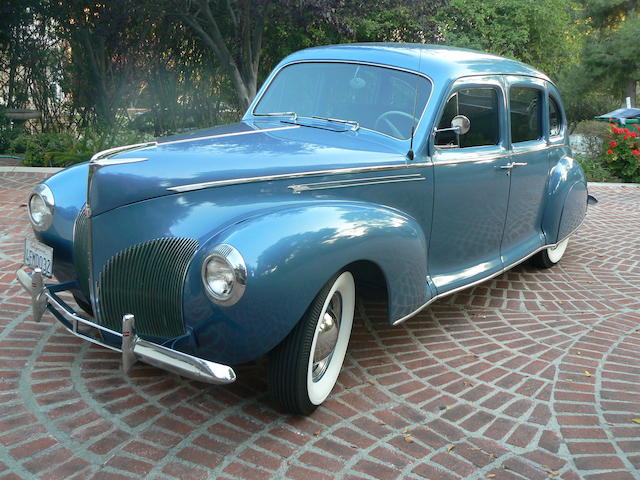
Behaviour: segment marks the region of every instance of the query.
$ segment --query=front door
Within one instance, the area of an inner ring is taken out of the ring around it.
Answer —
[[[458,135],[450,131],[436,133],[433,159],[435,188],[433,217],[428,256],[429,274],[439,295],[502,271],[500,249],[508,203],[510,178],[501,167],[507,162],[509,153],[506,147],[503,133],[506,128],[505,112],[506,108],[500,77],[484,77],[472,79],[462,79],[453,90],[444,108],[438,125],[438,129],[450,127],[452,118],[456,115],[464,115],[469,118],[471,127],[466,135]]]
[[[509,117],[511,147],[509,161],[510,168],[504,170],[504,175],[510,177],[511,183],[509,203],[501,251],[505,267],[512,265],[545,244],[542,228],[542,210],[548,178],[549,162],[545,126],[547,119],[543,113],[547,111],[545,107],[546,100],[544,81],[528,77],[513,77],[507,77],[508,89]]]

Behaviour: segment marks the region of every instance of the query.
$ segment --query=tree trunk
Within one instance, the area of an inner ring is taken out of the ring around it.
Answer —
[[[631,108],[635,108],[637,104],[636,99],[636,93],[637,81],[634,79],[630,79],[627,84],[625,88],[624,99],[623,104],[626,105],[626,97],[631,97]]]

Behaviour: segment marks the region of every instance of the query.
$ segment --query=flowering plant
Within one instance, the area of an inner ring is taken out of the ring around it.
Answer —
[[[636,124],[632,125],[628,128],[611,123],[610,126],[610,132],[607,136],[608,142],[605,142],[606,154],[605,159],[611,171],[617,176],[627,182],[640,182],[640,124]]]

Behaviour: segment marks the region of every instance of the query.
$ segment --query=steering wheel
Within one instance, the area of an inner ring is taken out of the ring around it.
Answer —
[[[384,113],[379,116],[376,120],[374,124],[374,130],[380,130],[380,124],[383,123],[387,126],[394,136],[398,138],[402,139],[404,136],[399,129],[397,125],[393,123],[389,117],[395,116],[402,117],[406,118],[413,122],[414,116],[406,112],[402,111],[396,111],[392,110]]]

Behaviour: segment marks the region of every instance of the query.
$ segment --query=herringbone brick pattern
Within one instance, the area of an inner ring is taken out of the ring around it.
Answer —
[[[640,425],[632,420],[640,417],[640,187],[593,187],[600,201],[573,239],[561,264],[545,272],[524,265],[474,288],[437,302],[401,327],[391,327],[383,320],[384,302],[361,302],[344,371],[332,397],[308,419],[278,413],[268,397],[263,360],[238,369],[239,382],[227,387],[205,386],[138,363],[129,379],[121,376],[118,354],[75,339],[55,323],[49,314],[40,325],[30,321],[29,300],[12,279],[22,256],[22,239],[29,229],[25,209],[26,193],[43,175],[0,173],[0,479],[171,478],[416,479],[494,478],[499,479],[640,479]]]

